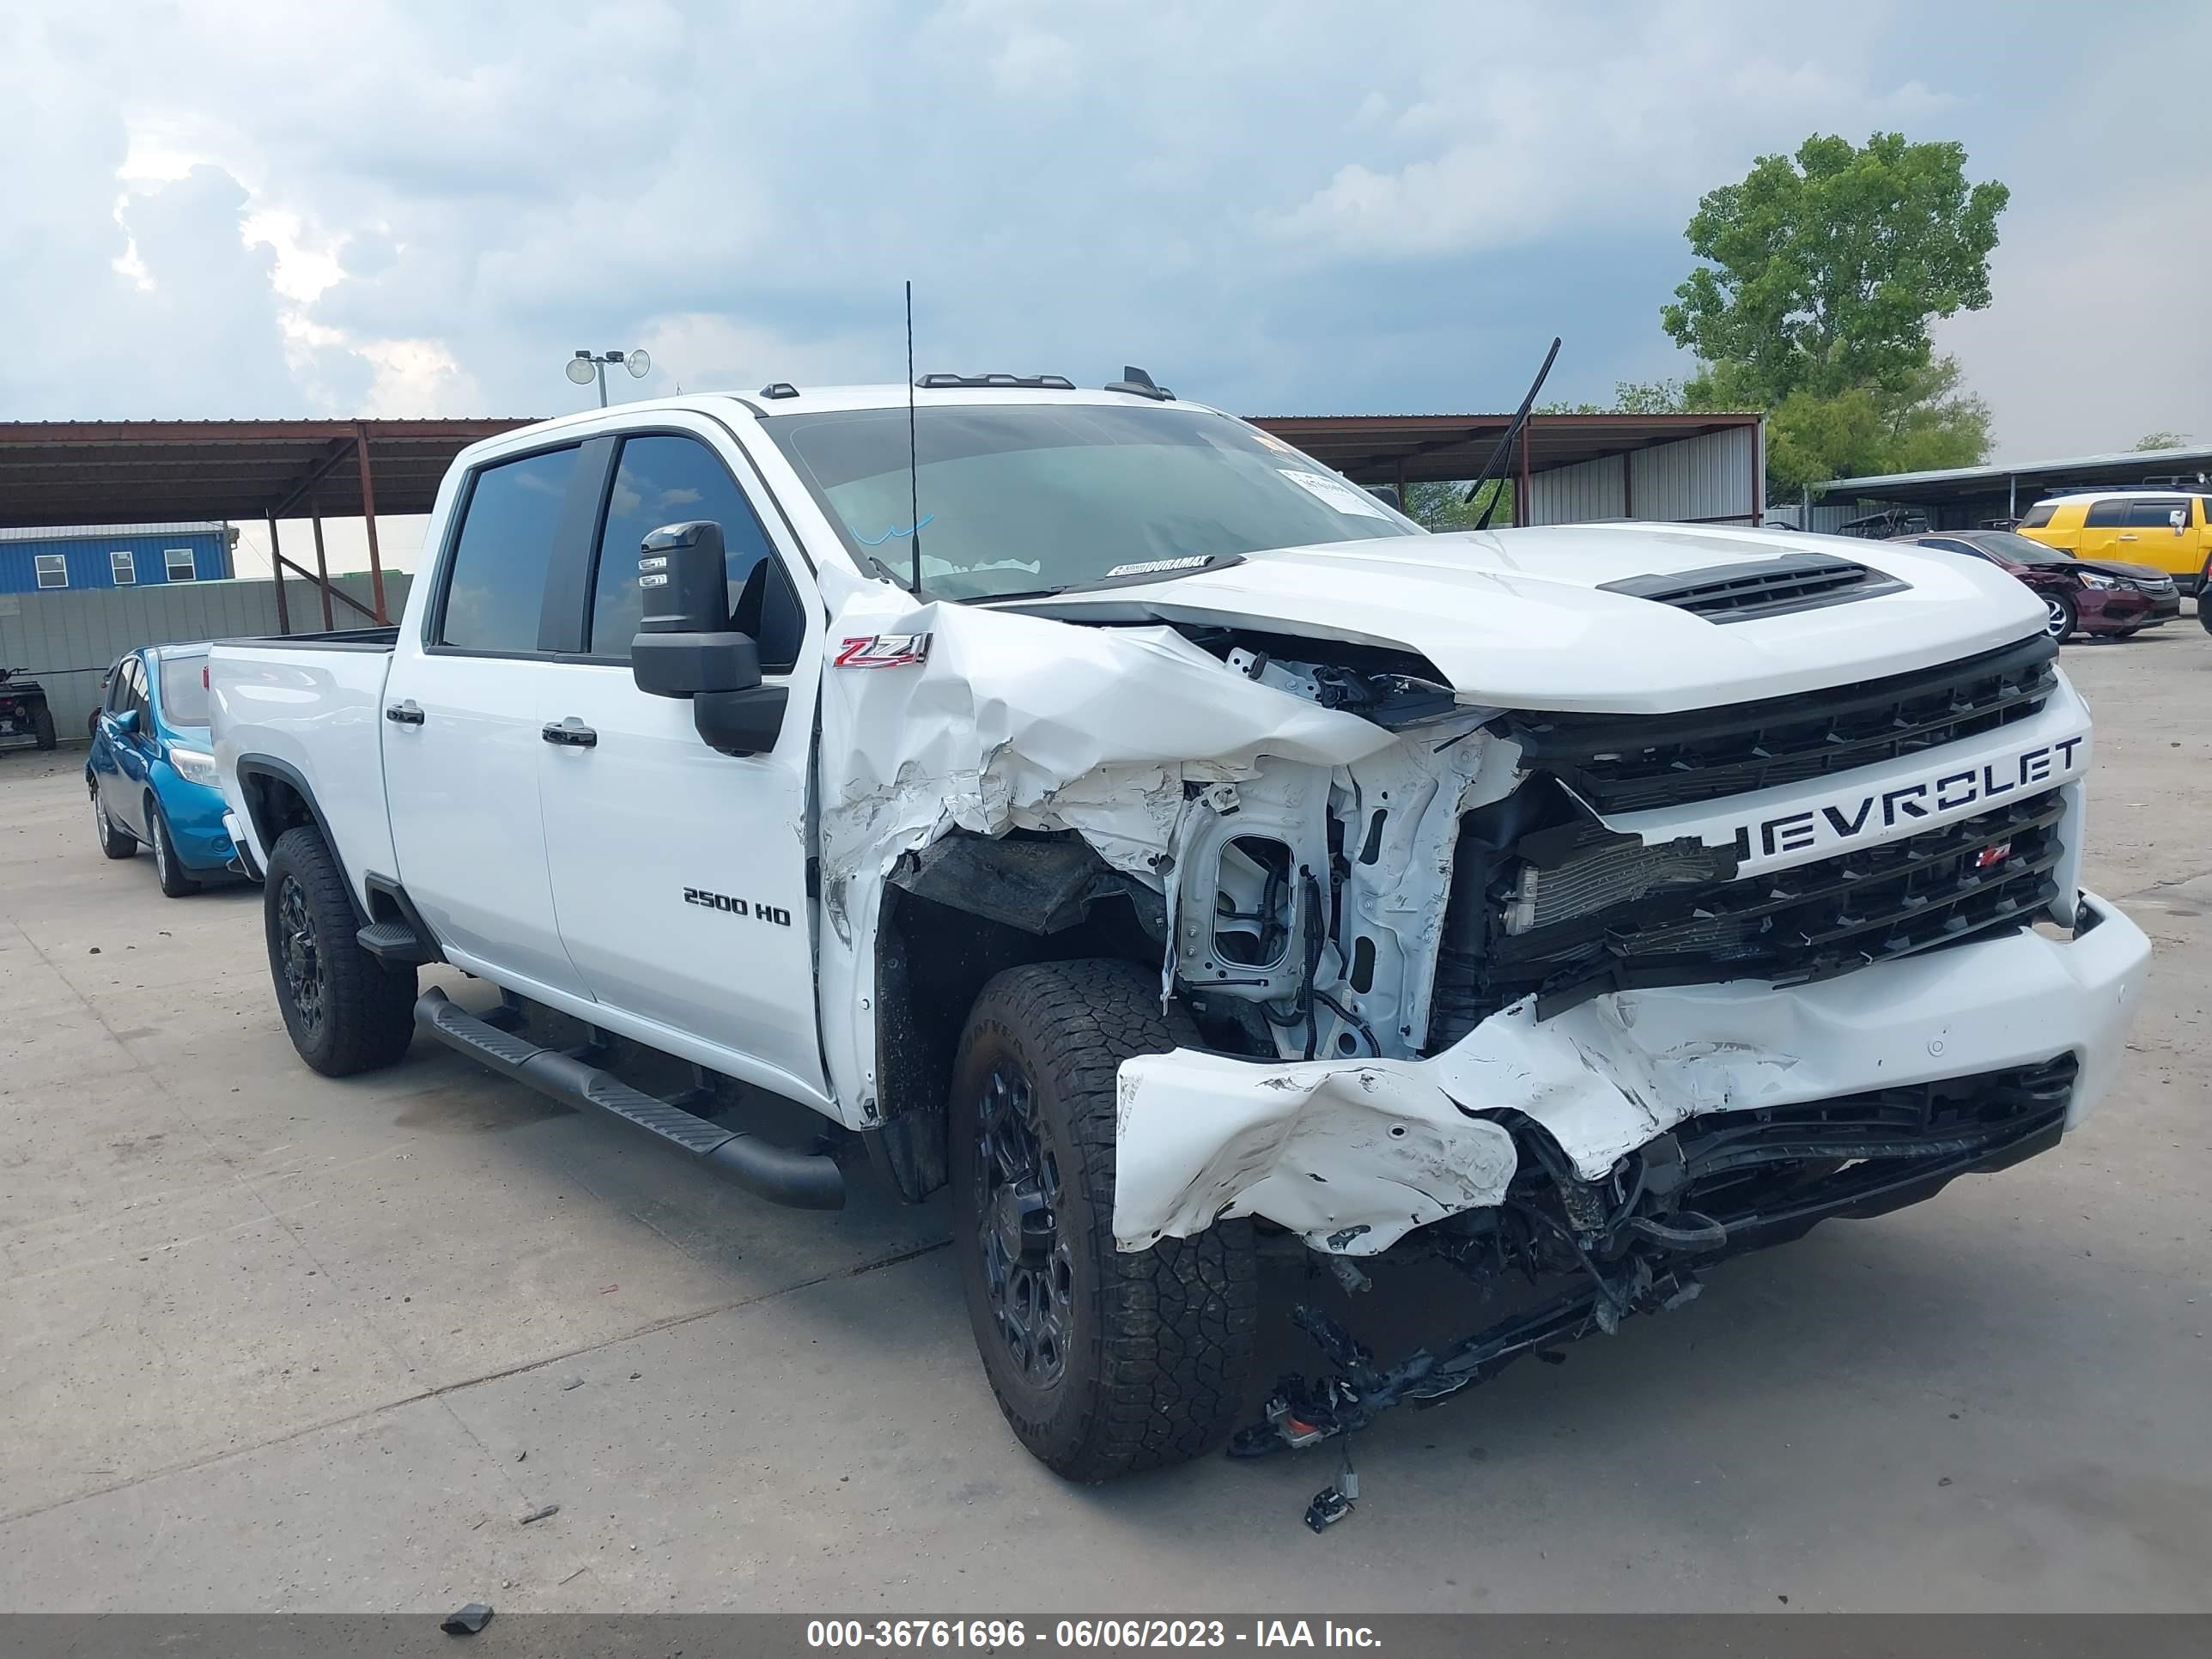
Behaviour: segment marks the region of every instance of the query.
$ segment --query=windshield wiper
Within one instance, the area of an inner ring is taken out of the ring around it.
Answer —
[[[1535,400],[1560,349],[1561,339],[1556,336],[1538,374],[1511,422],[1480,475],[1469,487],[1463,499],[1463,504],[1471,504],[1484,484],[1502,477],[1505,465],[1509,464],[1516,441],[1529,418]],[[1502,490],[1495,492],[1474,528],[1478,532],[1486,530]],[[1527,503],[1516,503],[1518,513],[1526,514]]]
[[[892,584],[910,593],[917,593],[918,590],[909,586],[907,577],[890,565],[879,556],[870,555],[867,562]]]

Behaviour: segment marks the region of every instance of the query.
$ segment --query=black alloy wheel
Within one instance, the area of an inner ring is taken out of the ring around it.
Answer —
[[[320,1042],[327,1017],[328,1000],[327,967],[319,941],[316,921],[300,878],[288,874],[278,887],[274,908],[283,989],[302,1040],[310,1046]]]
[[[405,1054],[412,1033],[416,974],[412,965],[385,965],[360,945],[357,935],[363,919],[343,873],[314,827],[301,824],[277,836],[267,856],[264,896],[264,935],[276,998],[295,1048],[308,1066],[327,1076],[343,1077],[388,1066]]]
[[[1060,1237],[1057,1215],[1062,1182],[1057,1158],[1042,1140],[1034,1085],[1015,1057],[1002,1054],[994,1061],[978,1103],[976,1155],[971,1194],[986,1291],[1006,1355],[1024,1382],[1041,1390],[1056,1386],[1066,1374],[1072,1309],[1073,1269],[1069,1245]]]
[[[1115,1234],[1118,1073],[1123,1060],[1196,1042],[1180,1010],[1163,1009],[1158,968],[1116,959],[1088,959],[1016,966],[995,975],[977,995],[955,1058],[947,1103],[947,1160],[955,1251],[971,1328],[992,1392],[1017,1437],[1039,1460],[1065,1477],[1092,1482],[1182,1461],[1219,1444],[1243,1401],[1258,1316],[1256,1251],[1249,1219],[1221,1219],[1188,1237],[1156,1237],[1146,1249],[1122,1249]]]

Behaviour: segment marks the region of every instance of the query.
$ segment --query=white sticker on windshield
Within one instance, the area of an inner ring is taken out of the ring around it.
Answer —
[[[1308,471],[1282,468],[1279,474],[1342,514],[1387,520],[1389,515],[1382,505],[1361,489],[1342,479],[1328,477]]]
[[[1211,562],[1213,555],[1204,555],[1163,558],[1115,566],[1106,572],[1103,580],[1175,572],[1199,568]]]

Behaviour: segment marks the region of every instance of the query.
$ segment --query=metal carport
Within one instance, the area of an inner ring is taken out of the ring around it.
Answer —
[[[291,629],[281,577],[286,571],[319,585],[325,627],[332,626],[332,599],[380,623],[388,621],[376,515],[428,513],[441,477],[460,449],[538,417],[410,420],[212,420],[0,422],[0,527],[260,519],[268,524],[284,630]],[[1534,415],[1512,460],[1522,523],[1617,518],[1759,523],[1764,508],[1758,414],[1607,414]],[[1473,478],[1489,463],[1512,417],[1505,414],[1254,416],[1255,422],[1362,484],[1381,487]],[[320,526],[324,517],[362,517],[367,525],[373,603],[365,606],[329,582]],[[314,570],[282,553],[277,525],[290,517],[313,524]]]

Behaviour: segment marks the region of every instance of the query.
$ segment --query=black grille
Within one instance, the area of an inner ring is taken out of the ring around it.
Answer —
[[[1601,584],[1602,590],[1641,598],[1695,614],[1717,623],[1741,622],[1849,602],[1906,589],[1909,585],[1898,578],[1825,553],[1798,553],[1764,561],[1738,563],[1686,572],[1641,576]]]
[[[1798,1235],[1827,1215],[1875,1215],[1928,1196],[1957,1173],[2000,1168],[2052,1145],[2060,1134],[2079,1067],[2069,1053],[2037,1064],[1786,1106],[1701,1115],[1675,1129],[1686,1166],[1680,1203],[1727,1225],[1731,1249],[1753,1248]]]
[[[1602,815],[1696,802],[1831,775],[1933,749],[2027,718],[2041,709],[2055,688],[2056,642],[2040,635],[1993,652],[1933,669],[1817,692],[1665,716],[1583,715],[1517,712],[1506,715],[1508,733],[1522,745],[1528,765],[1553,773]]]
[[[1764,874],[1702,885],[1676,885],[1592,914],[1510,933],[1502,921],[1504,877],[1487,893],[1488,914],[1482,921],[1449,911],[1436,988],[1433,1047],[1446,1047],[1492,1012],[1534,993],[1539,1018],[1547,1018],[1604,992],[1753,978],[1784,987],[1834,976],[1875,963],[2014,931],[2027,925],[2057,897],[2063,799],[2056,791],[1919,835]],[[1455,886],[1455,910],[1474,898]],[[1463,839],[1459,856],[1476,856]]]
[[[2034,1065],[1875,1091],[1791,1105],[1701,1115],[1677,1130],[1692,1183],[1703,1183],[1753,1164],[1802,1158],[1870,1158],[1939,1154],[1954,1142],[2023,1125],[2064,1110],[2078,1073],[2076,1059],[2069,1053]]]

